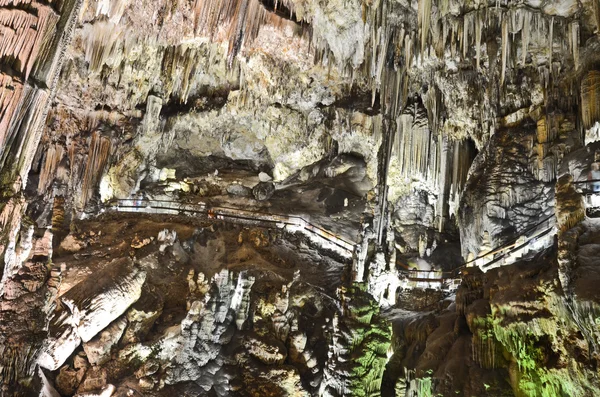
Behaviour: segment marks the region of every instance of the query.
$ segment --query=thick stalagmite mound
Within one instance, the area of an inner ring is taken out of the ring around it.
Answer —
[[[600,8],[598,0],[498,1],[432,0],[0,0],[0,396],[369,396],[599,396],[600,298],[598,292],[600,240]]]

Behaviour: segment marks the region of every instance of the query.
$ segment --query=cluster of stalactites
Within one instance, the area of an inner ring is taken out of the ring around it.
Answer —
[[[105,137],[101,136],[99,132],[94,132],[92,135],[85,171],[82,184],[81,205],[85,205],[91,197],[96,185],[103,173],[109,158],[111,152],[112,144],[110,139]]]
[[[12,64],[13,68],[19,71],[24,79],[27,79],[32,69],[43,42],[47,40],[51,30],[53,30],[48,28],[54,26],[57,22],[59,17],[50,6],[31,1],[28,7],[32,7],[33,12],[17,8],[0,8],[0,61],[10,63],[12,58],[16,61]]]
[[[362,75],[370,79],[372,90],[372,102],[374,103],[377,91],[380,91],[380,106],[385,113],[396,117],[402,109],[407,100],[408,92],[408,84],[407,71],[413,63],[415,55],[419,53],[415,36],[416,32],[409,27],[395,26],[390,22],[389,17],[392,7],[390,1],[380,1],[374,3],[365,13],[365,22],[369,29],[366,39],[365,58],[359,70]],[[390,55],[393,55],[393,67],[390,63]]]
[[[22,83],[19,79],[14,79],[9,75],[1,73],[0,76],[0,156],[2,155],[8,136],[9,125],[13,114],[16,110],[20,100],[21,100],[23,90],[29,91],[30,87],[24,87]]]
[[[85,60],[88,64],[91,71],[98,71],[106,64],[113,67],[121,63],[120,55],[124,52],[122,46],[123,44],[121,40],[125,33],[120,26],[110,21],[99,21],[91,25],[85,25],[83,29],[83,37],[85,45]]]
[[[105,20],[83,26],[82,35],[85,51],[85,59],[89,66],[89,70],[93,72],[100,72],[104,66],[117,76],[111,79],[120,83],[125,90],[134,88],[127,85],[128,81],[121,83],[121,75],[128,72],[128,64],[138,59],[151,62],[151,59],[141,58],[139,54],[148,48],[158,47],[156,54],[160,68],[155,70],[156,74],[151,73],[155,64],[147,65],[148,79],[139,79],[136,83],[141,85],[137,89],[141,91],[160,88],[160,94],[166,98],[178,99],[182,103],[186,103],[191,93],[199,87],[199,82],[204,74],[212,67],[219,67],[216,60],[220,59],[221,53],[218,45],[204,42],[184,42],[177,45],[158,45],[155,38],[150,37],[146,38],[137,37],[135,33],[125,29],[118,24]],[[146,95],[133,95],[128,98],[128,103],[123,103],[124,109],[134,109],[144,99]],[[230,71],[235,74],[235,68]]]
[[[500,352],[498,352],[497,343],[492,330],[486,329],[480,329],[475,331],[472,337],[472,357],[473,361],[483,368],[492,369],[497,368],[499,365],[498,361],[502,357]]]
[[[403,112],[396,120],[396,129],[392,154],[397,157],[401,173],[406,178],[418,179],[429,183],[431,187],[442,192],[448,190],[457,200],[466,181],[469,168],[474,155],[474,149],[464,141],[448,141],[443,135],[439,133],[442,121],[440,114],[442,105],[439,92],[432,86],[425,96],[425,106],[416,101],[405,108]]]
[[[600,121],[600,71],[592,70],[586,74],[581,83],[581,101],[582,117],[584,128],[588,129],[592,127],[596,122]]]
[[[547,65],[551,65],[556,32],[562,38],[559,44],[565,45],[572,55],[574,65],[577,69],[579,62],[579,51],[580,29],[578,21],[570,21],[566,19],[547,15],[540,11],[523,6],[518,6],[509,8],[499,7],[487,7],[469,11],[461,16],[456,16],[444,11],[443,4],[439,13],[431,13],[431,0],[420,0],[418,12],[420,48],[422,53],[432,46],[438,57],[442,57],[445,51],[449,48],[452,58],[460,54],[464,60],[473,56],[468,52],[474,47],[476,68],[481,68],[482,46],[482,38],[485,31],[501,31],[501,81],[505,81],[508,64],[512,60],[511,53],[511,47],[520,40],[520,56],[516,61],[522,66],[526,64],[530,48],[547,54],[547,59],[540,59]],[[436,15],[440,15],[441,28],[432,28],[438,24],[438,20],[432,20]]]
[[[1,4],[4,8],[0,9],[0,63],[5,64],[5,71],[0,72],[0,167],[7,162],[8,156],[12,155],[14,159],[19,159],[19,164],[12,168],[24,168],[19,171],[25,180],[27,162],[25,158],[31,158],[30,151],[36,137],[23,133],[41,119],[41,112],[33,111],[35,105],[43,109],[48,96],[46,92],[37,91],[33,86],[26,82],[43,48],[44,44],[48,42],[59,17],[51,6],[32,1],[4,0]],[[19,7],[27,4],[27,10]]]
[[[365,23],[369,28],[365,44],[365,60],[357,70],[371,81],[374,102],[377,92],[388,93],[380,97],[382,109],[393,117],[397,116],[407,98],[409,83],[406,73],[412,67],[433,57],[439,60],[449,57],[456,60],[467,61],[472,60],[476,69],[497,67],[491,63],[496,57],[496,47],[488,49],[485,37],[490,36],[485,32],[500,32],[499,73],[502,85],[508,77],[510,69],[531,64],[539,69],[546,87],[553,72],[553,52],[571,52],[574,67],[579,68],[580,25],[578,21],[559,17],[549,16],[537,10],[523,6],[510,7],[488,7],[469,11],[459,16],[449,13],[447,2],[435,5],[431,0],[419,0],[417,13],[418,31],[409,25],[398,25],[389,21],[391,3],[387,1],[376,2],[365,13]],[[323,55],[317,57],[317,61],[325,60],[332,63],[330,51],[325,46],[317,47],[317,52]]]
[[[279,27],[294,23],[266,9],[259,0],[196,0],[194,11],[195,31],[209,36],[213,39],[218,39],[220,34],[225,33],[229,44],[228,64],[232,65],[235,57],[241,50],[256,38],[262,25],[269,24]],[[288,0],[284,0],[275,4],[281,4],[293,10],[292,3]]]
[[[47,192],[57,172],[59,164],[63,158],[65,153],[63,146],[56,144],[51,144],[45,154],[45,158],[43,167],[41,170],[38,185],[38,194],[42,195]]]
[[[438,178],[440,174],[440,137],[433,134],[429,127],[426,113],[424,108],[415,104],[408,107],[413,107],[412,112],[407,112],[399,116],[397,120],[397,128],[394,145],[393,154],[398,157],[400,169],[403,176],[407,178],[419,177],[424,180],[432,181],[434,186],[438,184]]]
[[[0,169],[6,169],[5,165],[9,165],[12,172],[19,175],[22,181],[27,181],[27,176],[42,132],[40,127],[45,119],[45,113],[39,110],[44,110],[49,99],[48,90],[36,89],[27,84],[19,88],[20,92],[12,94],[7,105],[0,100],[2,106],[6,105],[9,112],[0,116],[0,125],[7,123],[7,130],[0,130]]]
[[[555,142],[559,134],[559,130],[560,126],[558,120],[550,116],[541,118],[537,121],[536,132],[536,139],[533,143],[532,151],[534,156],[535,161],[530,162],[530,169],[535,178],[540,181],[549,182],[556,180],[557,171],[559,164],[559,156]],[[574,124],[569,124],[574,129]]]
[[[120,20],[126,9],[129,4],[130,0],[99,0],[97,4],[96,12],[96,16],[103,15],[107,16],[112,23],[118,23]]]

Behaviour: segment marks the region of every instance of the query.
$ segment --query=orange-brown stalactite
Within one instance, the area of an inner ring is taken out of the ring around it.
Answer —
[[[581,104],[583,124],[586,129],[590,128],[595,122],[600,121],[600,71],[593,70],[588,72],[582,81],[581,86]]]
[[[64,156],[64,150],[62,146],[58,145],[51,145],[47,150],[45,158],[44,165],[41,171],[38,186],[38,193],[43,194],[49,188],[56,173],[58,165]]]
[[[16,109],[22,94],[23,86],[21,82],[17,80],[13,80],[11,76],[4,74],[0,74],[0,155],[5,144],[6,136],[11,118]]]
[[[70,39],[73,26],[81,0],[68,0],[56,5],[49,2],[5,0],[0,3],[5,8],[0,8],[0,64],[4,65],[0,78],[0,167],[6,183],[10,184],[19,176],[24,185],[40,139],[51,96],[62,63],[65,48]]]
[[[27,79],[35,61],[45,36],[47,30],[53,31],[59,16],[49,7],[37,3],[32,5],[35,13],[19,9],[0,9],[0,60],[8,63],[12,59],[18,60],[14,66],[22,75],[23,79]]]
[[[110,139],[100,136],[99,132],[94,132],[91,141],[82,186],[82,195],[81,204],[85,205],[91,196],[103,172],[110,154],[112,145]]]

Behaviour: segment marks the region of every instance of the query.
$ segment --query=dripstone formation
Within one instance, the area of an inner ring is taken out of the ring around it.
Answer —
[[[138,0],[0,0],[0,396],[401,397],[448,396],[586,397],[600,395],[600,73],[600,1],[542,0]]]

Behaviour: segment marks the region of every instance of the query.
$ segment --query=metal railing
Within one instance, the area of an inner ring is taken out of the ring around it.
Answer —
[[[587,215],[593,217],[597,217],[600,210],[600,189],[592,187],[593,188],[580,188],[576,189],[578,193],[582,194],[584,198],[585,209]],[[573,182],[573,185],[579,186],[580,185],[591,185],[595,183],[600,183],[600,179],[593,179],[587,180]]]
[[[600,179],[591,179],[589,180],[575,181],[571,183],[574,185],[589,184],[597,182],[600,182]]]
[[[413,283],[421,283],[438,284],[441,290],[447,285],[449,289],[453,289],[460,283],[461,277],[461,271],[477,261],[493,255],[493,259],[482,265],[484,269],[502,262],[501,266],[511,264],[507,260],[513,254],[518,252],[531,244],[536,242],[553,231],[555,224],[555,215],[550,215],[537,224],[523,231],[519,237],[512,239],[500,246],[480,255],[477,257],[450,271],[409,269],[401,270],[397,270],[399,274],[404,276],[407,281]],[[519,240],[526,236],[526,240],[522,243],[518,244]]]
[[[273,225],[278,228],[290,227],[303,230],[312,235],[327,241],[344,250],[353,253],[356,248],[356,244],[332,232],[311,223],[299,216],[268,213],[264,212],[243,210],[236,208],[220,206],[209,206],[205,203],[193,204],[162,200],[130,199],[117,199],[109,202],[109,208],[122,212],[139,212],[159,214],[186,215],[194,215],[201,214],[210,219],[237,221],[236,223],[260,223]]]
[[[251,224],[259,223],[280,228],[290,228],[300,230],[324,240],[352,254],[357,249],[357,244],[321,227],[315,225],[300,216],[269,213],[222,206],[209,206],[205,203],[190,204],[173,201],[137,199],[117,199],[109,202],[108,208],[123,212],[141,212],[153,214],[192,215],[202,214],[211,219]],[[461,280],[461,270],[477,261],[493,255],[493,259],[481,266],[486,269],[502,260],[502,265],[510,264],[506,260],[512,254],[550,233],[554,228],[554,215],[550,215],[537,224],[523,231],[520,236],[509,241],[504,244],[477,257],[450,271],[408,269],[398,270],[398,275],[404,277],[409,283],[423,283],[438,284],[440,289],[457,287]],[[518,245],[519,240],[525,236],[526,240]]]

